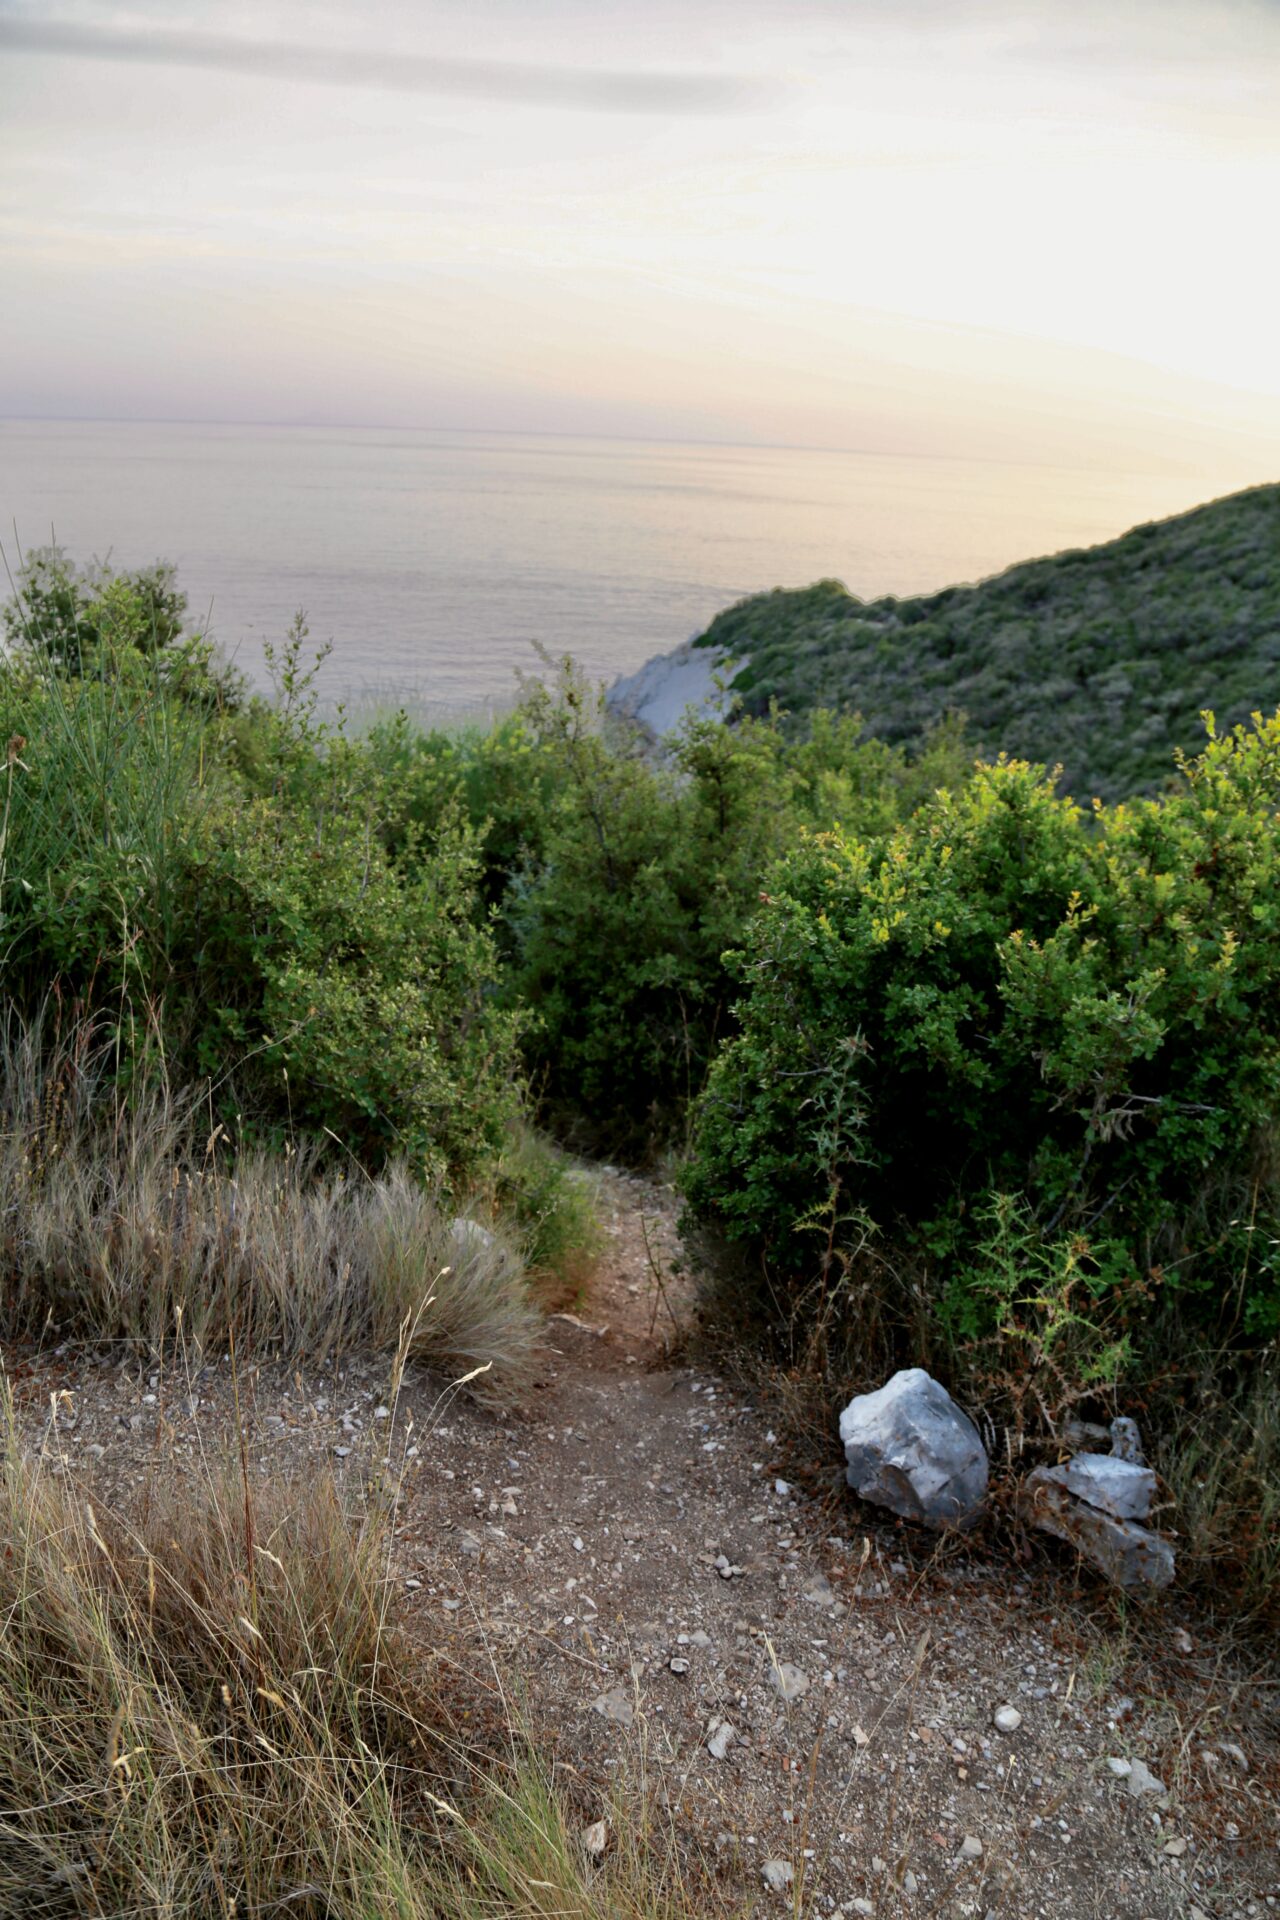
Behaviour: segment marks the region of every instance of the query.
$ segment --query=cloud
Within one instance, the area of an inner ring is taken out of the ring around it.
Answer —
[[[98,60],[236,72],[270,80],[432,94],[508,105],[654,114],[719,114],[752,111],[776,97],[776,87],[757,78],[699,72],[616,70],[526,62],[429,57],[405,51],[326,47],[276,40],[253,40],[203,33],[92,27],[73,22],[0,19],[0,46],[25,52]]]

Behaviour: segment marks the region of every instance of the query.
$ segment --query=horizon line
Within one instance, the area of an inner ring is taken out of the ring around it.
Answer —
[[[222,419],[173,415],[140,417],[108,414],[66,415],[0,413],[0,428],[11,425],[69,426],[174,427],[325,433],[451,434],[529,439],[580,440],[654,446],[674,446],[730,450],[824,454],[910,461],[965,463],[1067,472],[1174,473],[1193,470],[1169,459],[1133,466],[1119,466],[1114,462],[1070,462],[974,452],[908,451],[878,446],[648,434],[560,428],[405,424],[248,418]],[[1245,487],[1269,482],[1245,482]]]

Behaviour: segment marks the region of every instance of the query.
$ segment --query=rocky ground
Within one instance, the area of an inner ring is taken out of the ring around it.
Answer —
[[[241,1373],[238,1396],[254,1472],[287,1476],[318,1452],[340,1472],[389,1470],[402,1479],[394,1579],[407,1621],[466,1682],[479,1723],[521,1719],[570,1785],[592,1845],[611,1844],[614,1796],[643,1780],[665,1807],[678,1845],[709,1863],[726,1905],[754,1900],[762,1913],[1049,1916],[1066,1920],[1258,1915],[1280,1905],[1280,1792],[1274,1691],[1201,1636],[1175,1594],[1147,1608],[1137,1624],[1047,1555],[1013,1572],[967,1547],[938,1551],[854,1502],[815,1499],[796,1488],[766,1413],[737,1387],[675,1356],[685,1305],[668,1265],[674,1236],[672,1196],[661,1188],[608,1172],[600,1182],[610,1247],[581,1313],[553,1319],[545,1376],[530,1403],[496,1415],[412,1373],[392,1400],[385,1366],[356,1362],[305,1374],[265,1366]],[[25,1427],[57,1471],[90,1471],[120,1493],[215,1454],[234,1430],[236,1396],[225,1360],[191,1374],[102,1355],[8,1355]]]

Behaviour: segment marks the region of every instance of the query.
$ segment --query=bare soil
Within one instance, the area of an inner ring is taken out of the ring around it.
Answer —
[[[736,1385],[679,1356],[690,1301],[671,1269],[674,1197],[663,1187],[605,1170],[599,1184],[610,1245],[581,1311],[551,1319],[545,1374],[528,1404],[487,1412],[427,1375],[410,1373],[393,1405],[384,1364],[357,1360],[309,1372],[212,1360],[197,1370],[71,1350],[6,1356],[28,1438],[45,1449],[51,1471],[91,1475],[117,1498],[138,1497],[159,1471],[183,1473],[225,1453],[240,1420],[252,1473],[288,1477],[318,1452],[339,1471],[393,1475],[400,1487],[394,1582],[406,1625],[446,1662],[473,1701],[477,1736],[517,1718],[554,1763],[586,1821],[610,1817],[618,1783],[644,1780],[666,1810],[679,1846],[702,1862],[725,1905],[757,1900],[761,1913],[1053,1916],[1053,1920],[1216,1920],[1275,1911],[1280,1890],[1280,1793],[1274,1688],[1200,1634],[1176,1595],[1126,1612],[1062,1557],[1013,1568],[976,1546],[938,1548],[843,1496],[819,1498],[795,1486],[766,1412]],[[1010,1705],[1022,1718],[1012,1734],[997,1731],[992,1716]],[[1138,1795],[1142,1761],[1159,1786]]]

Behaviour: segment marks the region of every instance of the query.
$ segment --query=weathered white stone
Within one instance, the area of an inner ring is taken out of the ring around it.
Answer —
[[[791,1704],[808,1691],[810,1683],[807,1675],[795,1664],[786,1661],[773,1665],[770,1675],[771,1682],[775,1690],[787,1704]]]
[[[1114,1455],[1079,1453],[1062,1468],[1049,1470],[1061,1475],[1063,1483],[1072,1494],[1092,1506],[1123,1520],[1146,1521],[1149,1517],[1156,1490],[1156,1478],[1151,1469]]]
[[[1162,1536],[1130,1520],[1118,1518],[1074,1496],[1066,1482],[1066,1469],[1041,1467],[1029,1475],[1018,1495],[1019,1510],[1029,1523],[1069,1543],[1116,1584],[1125,1587],[1140,1585],[1167,1586],[1174,1578],[1175,1562],[1172,1545]]]
[[[840,1417],[840,1435],[846,1449],[848,1483],[862,1498],[934,1529],[969,1526],[977,1519],[987,1490],[989,1468],[987,1454],[975,1425],[937,1381],[921,1368],[899,1371],[878,1391],[854,1397]]]
[[[591,1702],[592,1710],[602,1717],[624,1727],[630,1727],[634,1720],[634,1707],[631,1695],[622,1687],[616,1687],[603,1693]]]
[[[1118,1459],[1140,1467],[1146,1465],[1138,1426],[1132,1418],[1121,1416],[1111,1421],[1110,1432],[1112,1444],[1112,1455]]]

